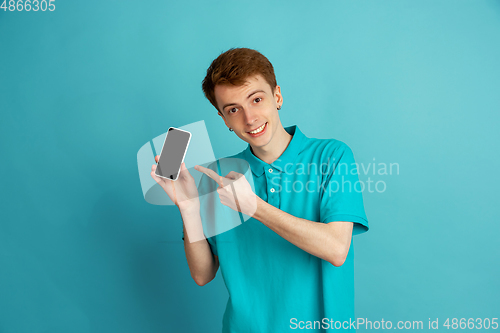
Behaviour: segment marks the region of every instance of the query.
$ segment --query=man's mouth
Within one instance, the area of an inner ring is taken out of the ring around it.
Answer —
[[[254,130],[247,132],[248,133],[253,136],[259,134],[261,134],[265,130],[267,126],[267,122],[265,123],[259,127]]]

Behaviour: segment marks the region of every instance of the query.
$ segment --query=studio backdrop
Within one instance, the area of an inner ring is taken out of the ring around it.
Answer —
[[[231,47],[248,47],[260,51],[273,63],[284,101],[280,113],[283,126],[298,125],[306,137],[341,140],[351,148],[360,167],[359,174],[370,231],[355,237],[355,317],[378,323],[390,321],[415,331],[414,322],[422,322],[424,331],[438,319],[439,329],[462,330],[464,319],[473,331],[493,327],[500,316],[499,194],[500,28],[500,2],[495,0],[461,1],[182,1],[0,1],[0,178],[0,333],[220,332],[228,295],[220,271],[212,282],[200,288],[191,277],[184,252],[181,215],[174,205],[156,205],[145,200],[138,164],[139,149],[172,128],[204,121],[214,159],[236,154],[248,145],[231,133],[201,91],[201,83],[212,60]],[[370,331],[361,324],[358,331]]]

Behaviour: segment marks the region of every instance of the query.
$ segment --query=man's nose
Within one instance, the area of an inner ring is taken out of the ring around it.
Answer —
[[[257,114],[248,108],[244,110],[245,114],[245,120],[248,126],[249,125],[253,125],[257,120]]]

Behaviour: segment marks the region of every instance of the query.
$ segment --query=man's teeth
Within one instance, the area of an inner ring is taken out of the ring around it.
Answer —
[[[262,131],[264,128],[266,124],[265,122],[262,126],[253,131],[252,131],[248,133],[255,134],[256,134]]]

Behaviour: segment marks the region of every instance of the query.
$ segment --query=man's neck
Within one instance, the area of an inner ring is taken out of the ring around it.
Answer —
[[[251,147],[251,151],[252,151],[254,155],[266,163],[270,164],[276,160],[281,156],[288,146],[293,136],[288,133],[281,125],[280,128],[275,134],[269,143],[264,147]]]

